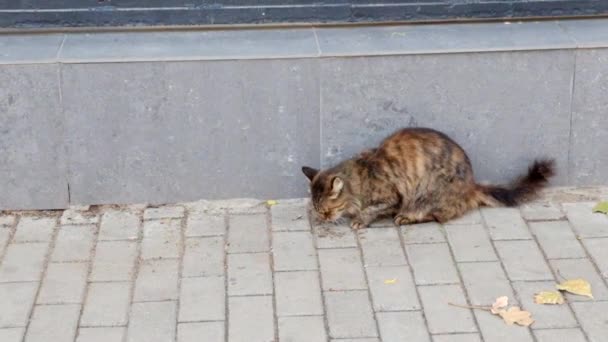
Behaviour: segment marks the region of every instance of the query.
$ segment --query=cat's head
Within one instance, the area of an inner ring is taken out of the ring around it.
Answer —
[[[347,208],[348,203],[347,186],[342,176],[330,170],[322,171],[305,166],[301,168],[305,176],[309,179],[310,183],[311,203],[313,208],[313,212],[318,219],[322,221],[329,221],[334,222],[342,217]]]

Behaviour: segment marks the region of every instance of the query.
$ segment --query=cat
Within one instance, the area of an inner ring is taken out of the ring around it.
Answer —
[[[302,167],[302,171],[309,180],[313,213],[316,219],[322,221],[336,222],[343,218],[351,218],[351,228],[358,229],[366,227],[379,217],[392,216],[396,226],[434,221],[443,223],[461,216],[468,211],[483,206],[515,206],[533,199],[555,173],[555,162],[551,159],[540,159],[532,162],[527,174],[522,176],[510,186],[479,185],[475,182],[471,163],[465,151],[446,134],[429,128],[404,128],[387,137],[377,148],[366,150],[351,159],[346,160],[331,168],[322,171],[306,166]]]

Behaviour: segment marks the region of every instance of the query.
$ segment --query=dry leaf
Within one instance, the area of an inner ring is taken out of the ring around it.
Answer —
[[[491,312],[494,314],[498,314],[500,310],[501,309],[507,306],[508,306],[508,297],[506,296],[502,296],[497,298],[496,298],[495,302],[492,305]]]
[[[535,303],[540,304],[562,304],[564,303],[564,299],[560,292],[558,291],[542,291],[538,293],[536,293],[534,299]]]
[[[275,200],[267,200],[266,203],[268,206],[272,206],[277,204],[278,202]]]
[[[526,326],[530,325],[535,321],[531,317],[531,313],[527,311],[522,311],[519,307],[515,306],[510,308],[507,310],[500,310],[498,313],[508,325],[512,325],[515,323],[519,325]]]
[[[384,280],[384,284],[394,284],[398,281],[397,280],[396,278],[391,278],[393,279],[388,279]]]
[[[585,279],[577,279],[567,280],[555,286],[559,290],[567,291],[568,292],[579,295],[586,296],[593,298],[590,285]]]

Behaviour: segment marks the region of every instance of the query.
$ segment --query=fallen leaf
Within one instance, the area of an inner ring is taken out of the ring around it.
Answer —
[[[600,202],[591,210],[595,213],[597,212],[607,214],[608,216],[608,201],[602,201],[604,202]]]
[[[275,200],[267,200],[266,203],[268,206],[272,206],[277,204],[278,202]]]
[[[491,312],[494,314],[498,314],[500,310],[508,306],[508,297],[506,296],[502,296],[497,298],[496,298],[495,302],[492,305]]]
[[[567,280],[555,286],[557,289],[569,292],[575,294],[589,297],[593,298],[590,285],[585,279],[577,279]]]
[[[560,292],[558,291],[542,291],[538,293],[536,293],[534,299],[535,303],[540,304],[562,304],[564,303],[564,299]]]
[[[388,279],[384,280],[384,284],[394,284],[398,281],[397,280],[396,278],[391,278],[393,279]]]
[[[498,313],[508,325],[512,325],[515,323],[519,325],[526,326],[530,325],[535,321],[531,317],[531,313],[527,311],[522,311],[519,307],[515,306],[505,310],[500,310]]]

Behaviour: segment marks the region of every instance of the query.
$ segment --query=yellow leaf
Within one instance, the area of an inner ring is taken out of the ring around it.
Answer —
[[[384,280],[384,284],[394,284],[398,281],[397,280],[396,278],[391,278],[393,279],[388,279]]]
[[[595,213],[597,212],[607,214],[608,216],[608,201],[602,201],[604,202],[600,202],[591,210]]]
[[[510,308],[507,310],[500,310],[498,313],[508,325],[512,325],[515,323],[519,325],[526,326],[530,325],[535,321],[531,317],[531,313],[527,311],[522,311],[519,307],[515,306]]]
[[[538,293],[536,293],[534,299],[535,303],[540,304],[562,304],[564,303],[564,299],[560,292],[556,291],[542,291]]]
[[[497,298],[496,298],[495,302],[492,305],[491,312],[494,314],[498,314],[500,310],[501,309],[507,306],[508,306],[508,297],[506,296],[502,296]]]
[[[268,206],[272,206],[277,204],[278,202],[275,200],[267,200],[266,203]]]
[[[559,290],[567,291],[568,292],[579,295],[586,296],[593,298],[591,290],[591,286],[585,279],[577,279],[567,280],[555,286]]]

